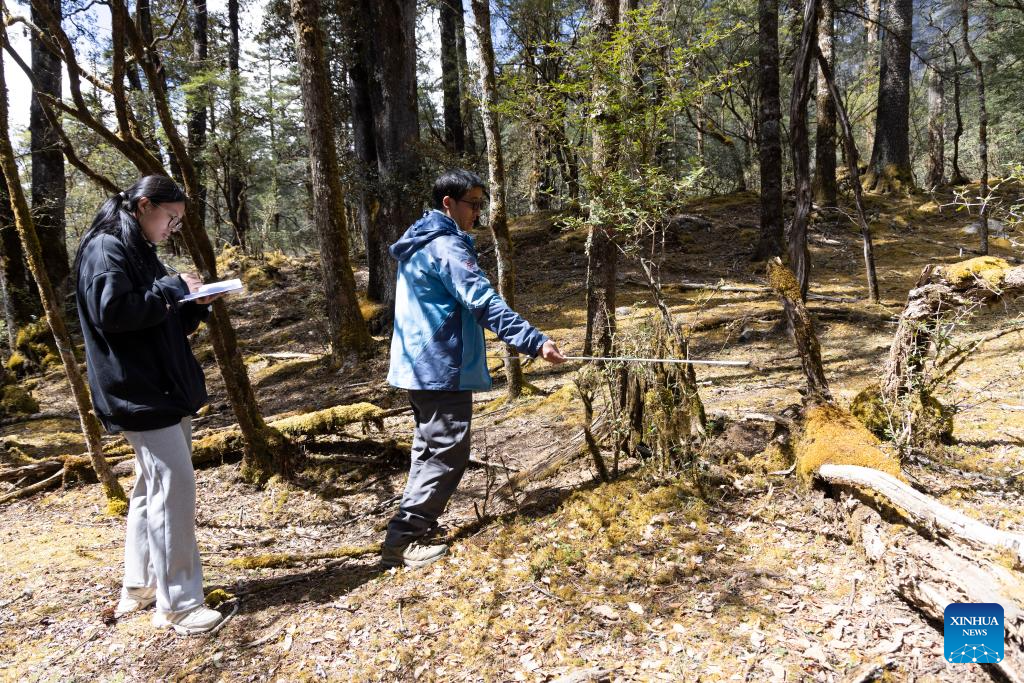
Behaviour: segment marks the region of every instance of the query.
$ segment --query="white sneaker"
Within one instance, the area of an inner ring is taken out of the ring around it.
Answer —
[[[152,619],[152,625],[157,628],[163,628],[172,627],[177,633],[187,635],[205,633],[216,627],[224,618],[220,612],[201,605],[179,613],[170,613],[156,612]]]
[[[121,597],[114,613],[115,618],[119,618],[133,612],[144,610],[155,603],[156,599],[155,594],[156,588],[123,588]]]

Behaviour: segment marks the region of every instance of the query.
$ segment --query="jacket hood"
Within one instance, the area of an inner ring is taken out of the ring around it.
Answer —
[[[449,217],[437,210],[429,210],[420,219],[407,229],[403,236],[389,248],[389,252],[393,258],[400,262],[408,260],[419,250],[438,237],[445,235],[452,235],[460,238],[471,248],[473,248],[473,240],[471,236],[459,229],[455,222]]]

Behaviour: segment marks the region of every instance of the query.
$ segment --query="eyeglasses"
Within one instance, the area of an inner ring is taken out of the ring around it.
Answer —
[[[168,227],[171,232],[177,232],[182,228],[183,222],[182,217],[172,213],[165,208],[160,204],[152,202],[154,206],[164,211],[168,216]]]
[[[471,201],[460,199],[456,199],[456,201],[469,205],[472,210],[476,212],[481,212],[487,205],[485,200]]]

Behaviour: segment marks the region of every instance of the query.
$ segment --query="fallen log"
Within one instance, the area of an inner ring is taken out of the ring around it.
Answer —
[[[1011,556],[1014,568],[1022,567],[1024,537],[993,528],[952,509],[901,481],[899,461],[884,451],[880,442],[865,426],[831,400],[822,367],[813,325],[790,282],[793,275],[777,272],[778,291],[793,329],[809,338],[797,342],[808,381],[805,405],[794,441],[798,469],[804,482],[825,486],[842,504],[853,539],[861,543],[870,562],[880,567],[895,592],[915,608],[935,620],[944,621],[944,608],[952,602],[990,602],[1002,605],[1005,619],[1005,658],[995,665],[1009,681],[1024,683],[1024,611],[1018,601],[1024,594],[1024,578],[1019,572],[995,563],[986,555]],[[882,516],[897,519],[904,524],[891,527]],[[785,268],[776,263],[771,269]]]
[[[993,549],[1011,551],[1017,568],[1024,567],[1024,535],[999,530],[963,514],[906,484],[890,474],[870,468],[853,465],[824,464],[818,469],[816,476],[830,484],[868,489],[886,498],[910,524],[939,538],[955,540],[979,551]]]
[[[878,566],[895,592],[911,605],[936,622],[944,622],[944,610],[950,603],[997,603],[1004,609],[1005,655],[1002,661],[992,664],[1012,683],[1024,683],[1024,613],[1013,596],[1020,595],[1024,587],[1018,574],[984,559],[976,558],[966,559],[954,549],[946,548],[924,540],[908,529],[896,530],[884,521],[878,512],[851,494],[844,499],[851,535],[860,542],[869,561]]]

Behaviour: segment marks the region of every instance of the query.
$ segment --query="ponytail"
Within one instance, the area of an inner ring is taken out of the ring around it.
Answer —
[[[168,177],[159,175],[150,175],[142,178],[127,189],[116,194],[105,201],[95,216],[89,228],[81,239],[75,258],[73,270],[77,279],[82,255],[86,247],[93,239],[104,234],[114,236],[127,247],[132,257],[141,261],[145,245],[145,239],[135,214],[138,209],[139,200],[143,197],[147,197],[155,204],[185,202],[185,196],[181,189]]]

